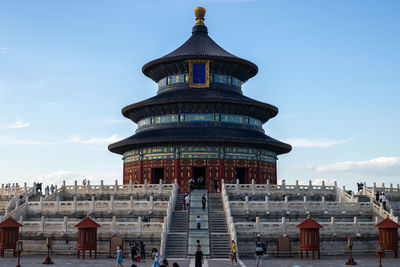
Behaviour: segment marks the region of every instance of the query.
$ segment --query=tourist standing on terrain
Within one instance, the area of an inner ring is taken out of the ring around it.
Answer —
[[[262,246],[261,248],[261,243],[259,243],[258,242],[257,247],[255,251],[256,263],[256,267],[263,267],[263,256],[264,252]]]
[[[202,209],[205,210],[206,204],[206,198],[205,194],[203,194],[202,199]]]
[[[218,183],[218,179],[216,178],[214,178],[214,192],[217,193],[218,193],[218,189],[219,187]]]
[[[188,212],[190,209],[190,195],[188,194],[186,194],[185,201]]]
[[[156,249],[154,249],[153,256],[154,260],[153,267],[158,267],[160,266],[159,257],[158,250]]]
[[[386,210],[386,201],[387,199],[385,194],[383,192],[382,194],[382,201],[383,209]]]
[[[134,262],[136,259],[137,251],[137,247],[135,241],[132,241],[131,244],[130,248],[132,261]]]
[[[200,230],[201,226],[201,220],[200,216],[197,216],[196,222],[197,226],[197,229]]]
[[[237,246],[234,240],[232,240],[231,247],[231,264],[233,265],[234,260],[236,265],[237,263]]]
[[[123,261],[123,255],[122,257],[123,252],[120,246],[117,246],[116,264],[116,267],[123,267],[122,263]]]
[[[202,267],[202,265],[204,262],[203,256],[203,252],[201,251],[201,247],[199,246],[197,246],[197,250],[195,256],[195,267]]]
[[[145,256],[146,258],[145,253],[145,245],[143,241],[140,241],[139,246],[140,252],[140,256],[143,261],[145,261]]]

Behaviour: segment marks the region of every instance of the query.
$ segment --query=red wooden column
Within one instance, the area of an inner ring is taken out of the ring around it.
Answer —
[[[392,250],[394,253],[394,258],[398,258],[398,247],[399,249],[398,240],[398,229],[400,225],[395,222],[389,218],[389,216],[386,217],[386,218],[376,225],[375,226],[379,231],[379,240],[382,244],[383,246],[383,250]]]
[[[77,253],[78,259],[80,256],[80,251],[82,251],[83,255],[83,259],[85,259],[85,251],[89,249],[90,257],[93,249],[95,252],[95,259],[97,256],[97,228],[101,226],[100,225],[91,219],[87,216],[87,217],[77,224],[74,226],[78,228],[78,236]]]
[[[14,256],[16,256],[16,248],[17,242],[19,239],[19,229],[22,225],[15,220],[11,217],[9,217],[1,223],[0,224],[0,256],[4,258],[4,250],[7,249],[12,249],[13,251]]]
[[[308,215],[308,218],[304,221],[298,225],[296,227],[300,229],[300,257],[302,260],[302,252],[305,251],[306,253],[306,258],[308,258],[308,251],[312,251],[312,258],[314,261],[314,252],[317,251],[318,253],[318,259],[320,259],[320,247],[319,228],[323,228],[324,227],[312,219],[310,215]]]

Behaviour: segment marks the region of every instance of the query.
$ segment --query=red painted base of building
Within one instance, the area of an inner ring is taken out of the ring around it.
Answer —
[[[271,184],[277,184],[277,177],[276,164],[262,161],[223,159],[163,159],[159,160],[148,160],[125,163],[124,165],[123,184],[129,184],[131,179],[133,183],[144,183],[145,178],[151,184],[159,183],[160,178],[165,183],[173,183],[176,178],[180,187],[180,192],[188,192],[190,189],[190,178],[196,179],[201,176],[203,177],[203,182],[199,187],[206,189],[210,192],[214,192],[214,179],[218,178],[219,188],[221,188],[221,180],[224,179],[225,183],[234,182],[238,179],[241,184],[251,183],[251,180],[254,179],[256,183],[266,183],[269,179]]]

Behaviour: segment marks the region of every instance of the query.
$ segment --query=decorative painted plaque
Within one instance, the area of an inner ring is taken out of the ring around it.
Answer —
[[[209,60],[188,60],[189,66],[189,87],[200,88],[205,88],[209,87]]]

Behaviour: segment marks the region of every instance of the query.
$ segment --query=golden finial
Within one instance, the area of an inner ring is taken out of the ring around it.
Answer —
[[[310,213],[308,213],[307,218],[310,219],[311,217]]]
[[[89,214],[86,214],[86,218],[89,218]]]
[[[390,218],[389,214],[386,214],[386,218],[389,219]]]
[[[205,21],[204,17],[206,12],[206,9],[203,7],[196,7],[194,10],[194,11],[196,18],[196,24],[194,25],[204,25],[204,19]]]

